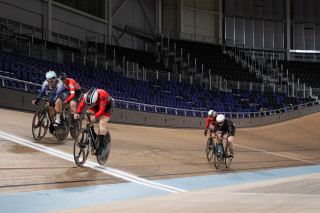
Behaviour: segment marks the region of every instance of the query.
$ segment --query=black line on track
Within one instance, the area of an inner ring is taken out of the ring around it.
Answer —
[[[47,185],[60,184],[77,183],[88,182],[101,181],[118,180],[120,179],[118,178],[109,178],[105,179],[97,179],[87,180],[71,181],[55,182],[42,183],[26,184],[12,185],[8,185],[0,186],[0,188],[6,188],[19,187],[36,186]]]
[[[265,169],[285,169],[293,167],[302,166],[314,166],[314,164],[295,164],[282,166],[262,167],[250,168],[236,169],[232,169],[232,165],[231,163],[231,168],[222,168],[225,167],[224,164],[220,165],[220,168],[218,169],[215,168],[214,164],[212,164],[212,168],[215,170],[199,172],[181,173],[162,174],[157,175],[143,176],[139,176],[142,178],[147,178],[149,179],[153,177],[157,177],[174,176],[188,175],[199,174],[207,174],[212,173],[216,174],[225,173],[233,173],[245,171],[245,172],[258,171],[262,171]],[[189,177],[195,177],[193,176],[186,176]]]

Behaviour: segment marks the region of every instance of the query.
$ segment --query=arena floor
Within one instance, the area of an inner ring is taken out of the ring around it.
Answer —
[[[207,137],[203,136],[203,130],[159,128],[152,127],[125,125],[112,123],[108,125],[112,140],[111,154],[105,166],[99,166],[92,155],[84,167],[77,167],[73,161],[73,141],[71,137],[60,144],[50,133],[41,142],[35,142],[31,132],[31,125],[33,114],[5,109],[0,109],[0,151],[1,169],[0,198],[1,212],[139,212],[203,212],[223,210],[227,212],[268,212],[272,211],[291,212],[319,212],[320,206],[320,139],[320,113],[262,127],[237,129],[235,140],[235,157],[230,168],[221,167],[217,169],[206,160],[205,149]]]

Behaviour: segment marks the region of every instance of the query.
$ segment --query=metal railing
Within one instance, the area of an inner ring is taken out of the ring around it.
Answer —
[[[153,105],[136,102],[129,101],[118,99],[114,99],[116,107],[126,108],[127,109],[143,111],[148,112],[162,113],[172,115],[179,115],[195,117],[207,117],[207,111],[199,110],[194,110],[179,108],[174,108],[165,106]],[[219,114],[223,114],[230,118],[234,118],[257,117],[264,117],[270,115],[289,112],[292,111],[297,110],[308,107],[314,106],[320,104],[320,101],[313,101],[315,102],[310,102],[297,105],[293,105],[285,108],[281,108],[273,110],[262,110],[259,112],[216,112]],[[29,91],[26,85],[35,85],[41,88],[41,85],[34,83],[21,80],[1,75],[0,76],[2,86],[6,87],[4,80],[8,80],[13,81],[20,82],[24,83],[24,91]],[[1,71],[1,74],[8,73]]]

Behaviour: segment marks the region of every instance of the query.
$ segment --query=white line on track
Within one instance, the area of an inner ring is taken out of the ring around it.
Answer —
[[[104,166],[94,162],[90,161],[86,161],[85,166],[104,173],[123,179],[127,181],[151,187],[170,192],[174,193],[185,192],[186,190],[181,189],[174,187],[158,183],[132,175],[123,171]],[[64,152],[38,144],[16,136],[0,131],[0,137],[2,137],[11,141],[46,153],[66,160],[74,162],[74,158],[73,155],[68,154]]]
[[[250,147],[237,144],[233,144],[236,146],[237,146],[253,150],[261,152],[268,154],[274,155],[277,156],[291,159],[304,162],[314,164],[320,164],[316,162],[315,162],[302,159],[288,156],[286,155],[278,154],[276,153],[263,150]]]

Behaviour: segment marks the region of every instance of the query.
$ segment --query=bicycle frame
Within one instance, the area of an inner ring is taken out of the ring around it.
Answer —
[[[97,147],[96,146],[96,145],[93,135],[92,131],[90,127],[91,122],[90,119],[90,118],[92,114],[88,113],[83,113],[87,116],[87,120],[86,129],[88,132],[90,139],[90,144],[89,142],[91,149],[91,153],[93,156],[94,152],[99,148]]]
[[[230,151],[229,146],[228,137],[226,137],[226,142],[225,147],[223,143],[225,133],[223,132],[218,132],[219,135],[220,133],[220,138],[219,142],[216,143],[216,147],[214,159],[215,167],[218,169],[220,165],[220,163],[224,161],[227,168],[229,168],[232,160],[227,153]],[[219,147],[221,147],[221,150],[219,150]]]

